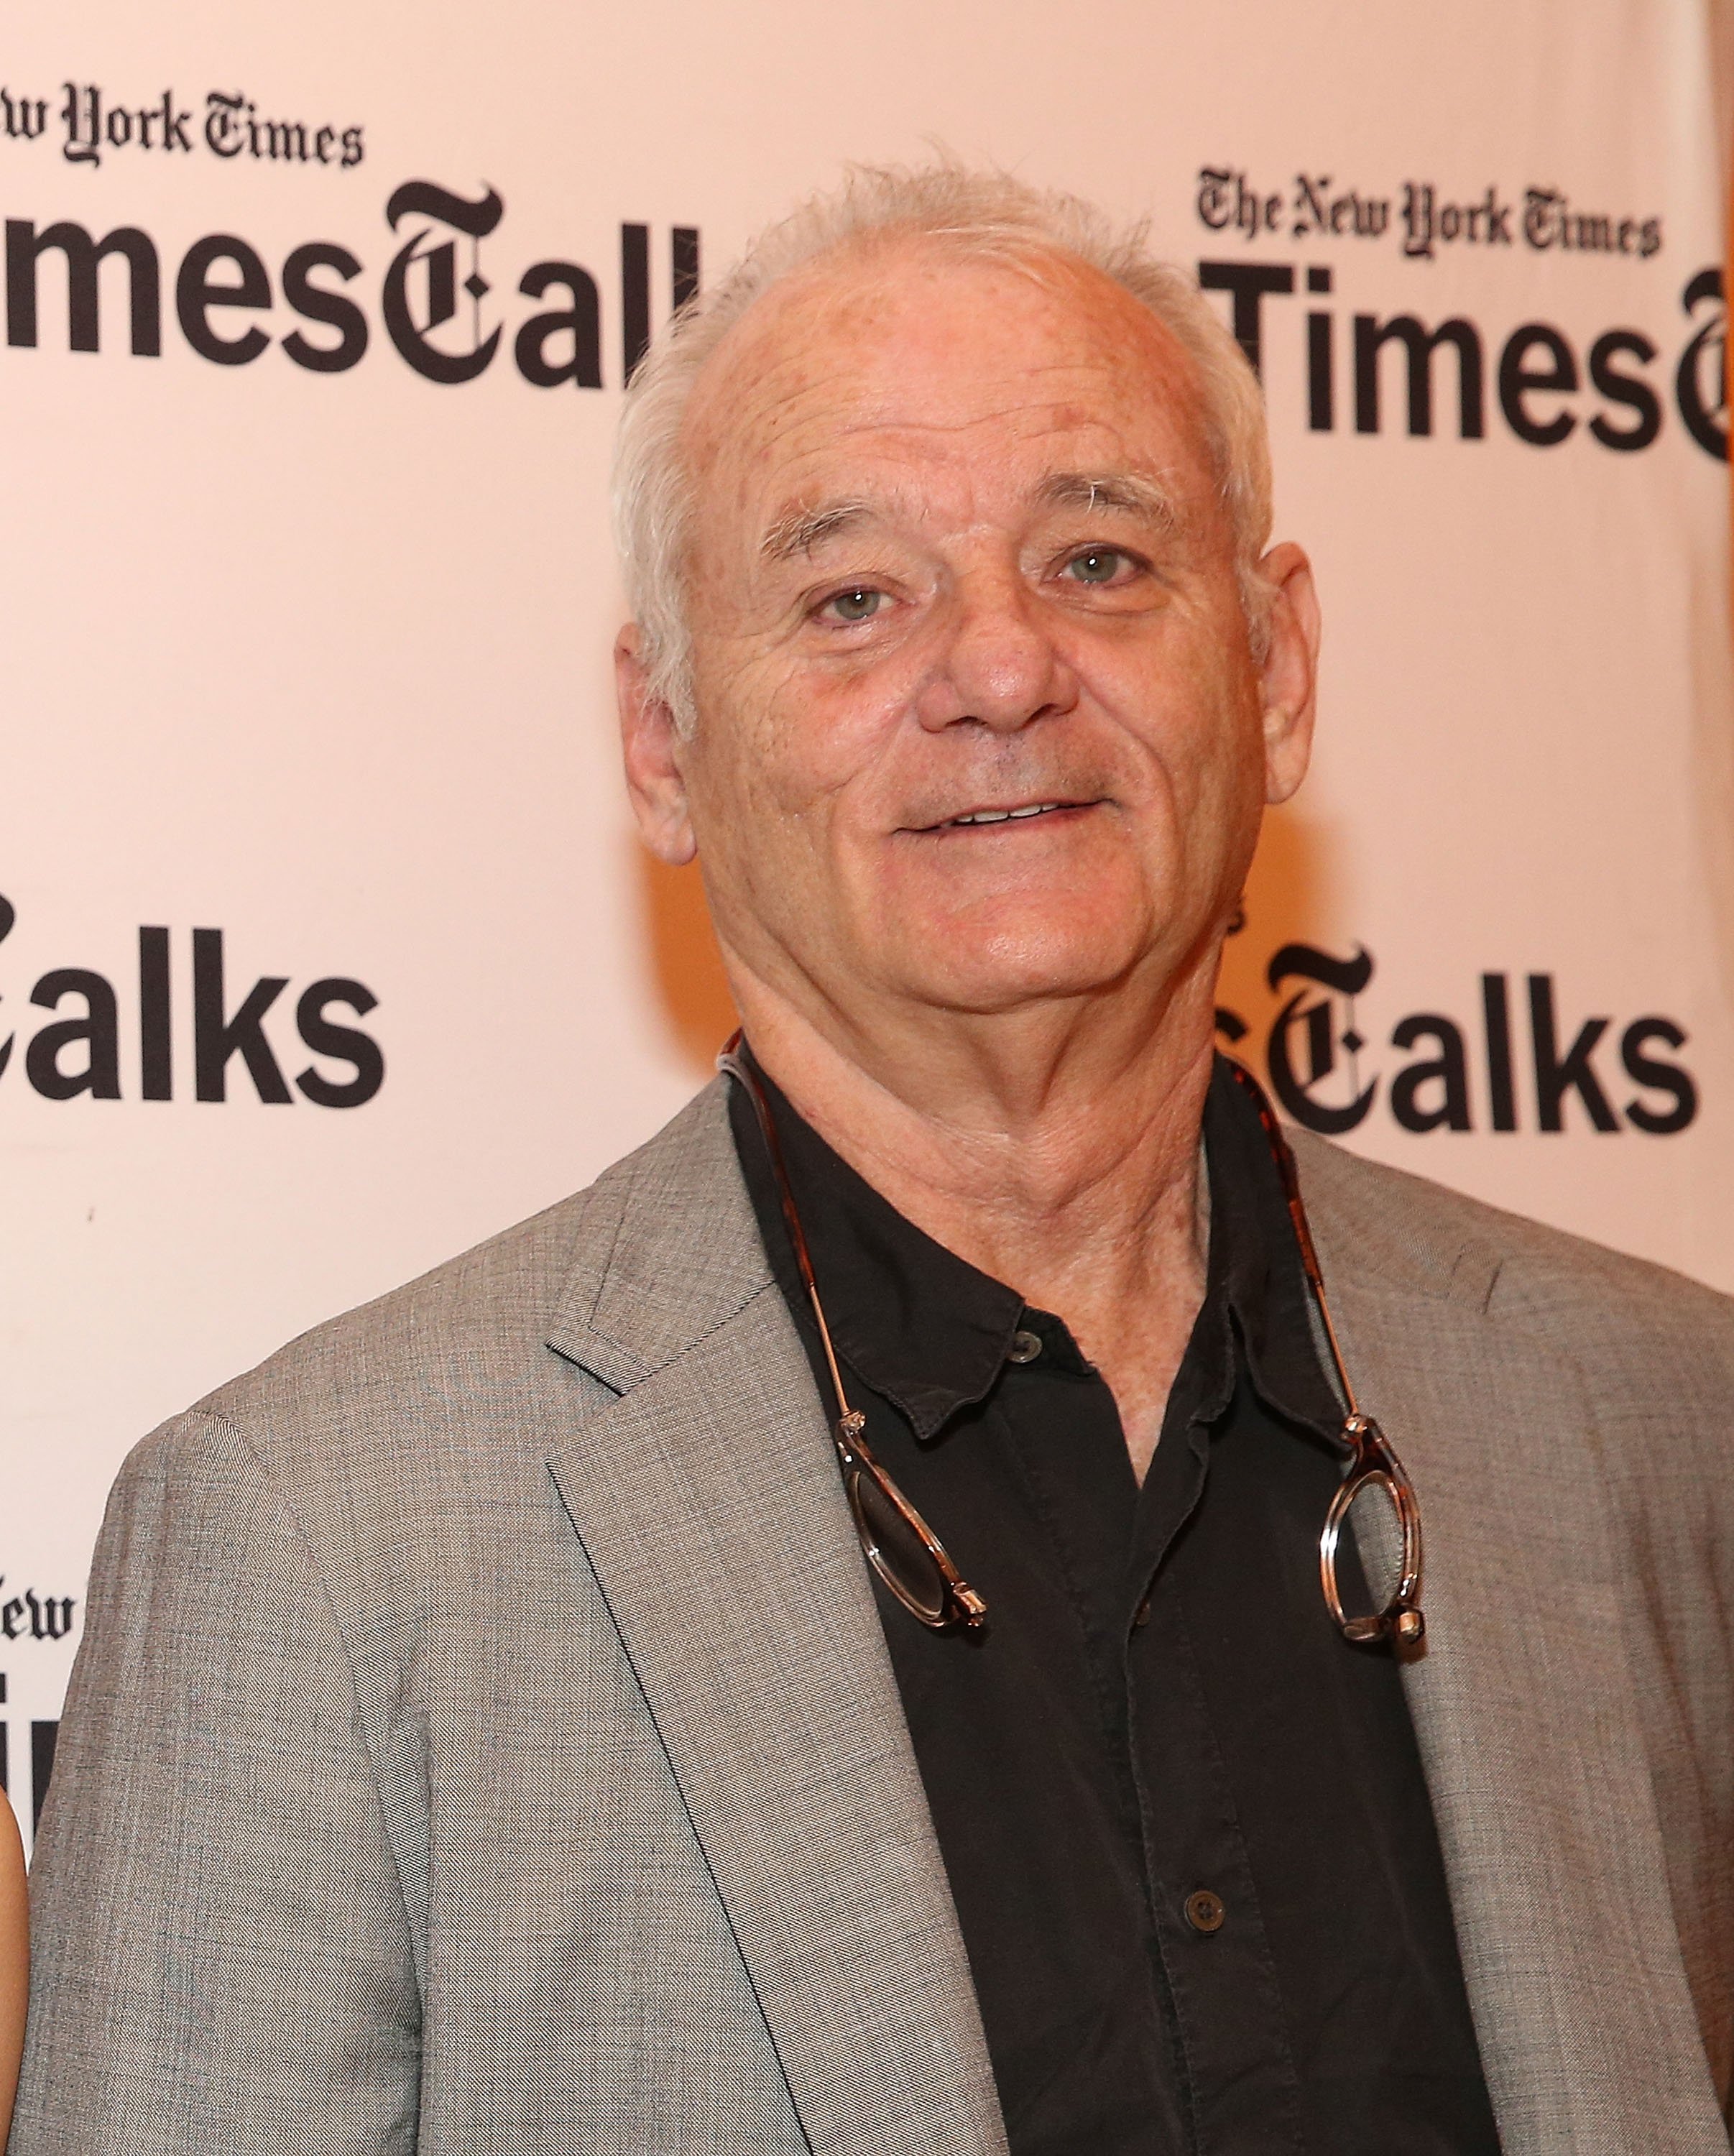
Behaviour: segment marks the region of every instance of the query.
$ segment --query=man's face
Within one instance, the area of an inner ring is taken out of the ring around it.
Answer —
[[[651,843],[675,860],[697,847],[720,938],[732,969],[858,1029],[919,1007],[988,1014],[1169,980],[1214,942],[1239,893],[1265,802],[1296,783],[1270,743],[1192,366],[1173,337],[1110,280],[1062,262],[991,265],[916,244],[844,256],[774,289],[727,335],[695,388],[684,442],[696,485],[688,584],[697,724],[690,739],[664,742],[669,775],[647,795],[628,721],[628,768]]]

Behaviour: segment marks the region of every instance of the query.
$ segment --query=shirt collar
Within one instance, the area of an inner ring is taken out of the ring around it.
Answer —
[[[778,1134],[832,1340],[840,1358],[865,1385],[897,1406],[920,1440],[931,1439],[960,1411],[984,1399],[1003,1373],[1014,1337],[1028,1320],[1043,1336],[1048,1363],[1090,1372],[1060,1320],[1028,1308],[1019,1291],[973,1267],[910,1222],[822,1140],[755,1062]],[[1269,1404],[1290,1419],[1335,1435],[1342,1414],[1321,1369],[1311,1327],[1306,1286],[1279,1176],[1255,1111],[1219,1056],[1207,1097],[1203,1129],[1212,1205],[1206,1296],[1187,1359],[1191,1421],[1210,1421],[1226,1409],[1238,1378],[1237,1333],[1252,1383]],[[778,1285],[803,1325],[808,1310],[761,1135],[738,1086],[730,1101],[735,1140]]]
[[[1000,1375],[1024,1309],[1021,1296],[947,1250],[899,1213],[813,1131],[755,1061],[778,1135],[829,1332],[839,1356],[868,1387],[895,1404],[921,1440],[933,1436],[957,1411],[985,1398]],[[803,1323],[808,1311],[766,1153],[750,1106],[736,1086],[730,1106],[736,1146],[777,1281]]]
[[[1314,1330],[1312,1303],[1281,1177],[1254,1101],[1234,1076],[1231,1064],[1218,1055],[1206,1103],[1203,1128],[1211,1198],[1211,1226],[1205,1312],[1218,1309],[1239,1334],[1250,1381],[1267,1406],[1335,1440],[1340,1435],[1343,1409],[1325,1372]],[[1229,1394],[1234,1383],[1234,1358],[1229,1357],[1225,1377]]]

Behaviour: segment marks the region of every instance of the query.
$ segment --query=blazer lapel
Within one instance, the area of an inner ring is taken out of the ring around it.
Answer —
[[[967,1960],[878,1618],[804,1353],[767,1268],[736,1161],[721,1090],[713,1086],[652,1147],[606,1178],[549,1345],[622,1395],[587,1415],[549,1466],[644,1688],[815,2151],[877,2156],[890,2148],[1003,2156],[1004,2135]]]
[[[1428,1643],[1405,1676],[1439,1830],[1482,2056],[1508,2156],[1608,2156],[1618,2151],[1724,2151],[1726,2140],[1682,1962],[1632,1679],[1593,1408],[1574,1370],[1529,1331],[1501,1325],[1487,1312],[1498,1260],[1473,1242],[1424,1253],[1400,1246],[1387,1216],[1355,1218],[1345,1180],[1310,1146],[1302,1156],[1323,1267],[1350,1368],[1367,1410],[1379,1416],[1418,1490],[1424,1517]]]

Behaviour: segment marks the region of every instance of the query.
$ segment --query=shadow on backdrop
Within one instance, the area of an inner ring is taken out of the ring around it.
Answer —
[[[1328,826],[1292,807],[1269,812],[1246,886],[1239,927],[1226,945],[1218,998],[1218,1008],[1246,1026],[1246,1034],[1234,1039],[1232,1026],[1225,1027],[1225,1042],[1264,1076],[1254,1047],[1275,998],[1266,979],[1266,968],[1273,953],[1285,945],[1330,946],[1342,935],[1340,894],[1332,858],[1334,840]]]
[[[700,874],[695,865],[674,869],[641,848],[636,848],[643,905],[658,997],[682,1059],[699,1077],[713,1075],[716,1055],[738,1023],[710,921]]]

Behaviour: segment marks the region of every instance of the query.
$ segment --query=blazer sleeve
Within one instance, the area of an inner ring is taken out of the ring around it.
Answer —
[[[85,1634],[69,1695],[32,1880],[35,1956],[27,2048],[9,2156],[395,2156],[416,2146],[421,2015],[408,1921],[336,1615],[295,1513],[239,1432],[219,1418],[197,1412],[145,1441],[126,1466],[111,1497],[95,1558]]]

